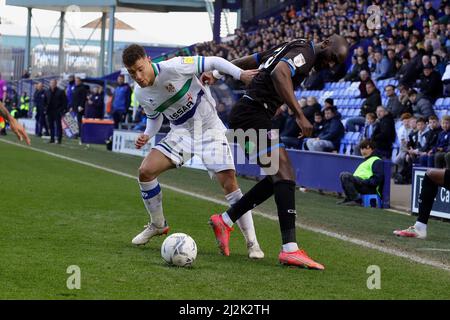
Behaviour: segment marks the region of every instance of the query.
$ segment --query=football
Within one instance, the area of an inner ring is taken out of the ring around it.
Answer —
[[[182,233],[174,233],[167,237],[162,244],[161,249],[161,256],[168,264],[177,266],[182,267],[187,267],[192,266],[197,256],[197,246],[193,238],[186,234]]]

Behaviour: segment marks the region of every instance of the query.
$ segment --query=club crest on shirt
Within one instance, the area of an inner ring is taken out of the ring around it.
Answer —
[[[304,57],[302,53],[298,54],[294,59],[294,64],[296,67],[300,67],[304,65],[306,62]]]
[[[172,85],[174,84],[168,83],[165,87],[168,92],[171,93],[175,92],[176,90],[174,86]]]

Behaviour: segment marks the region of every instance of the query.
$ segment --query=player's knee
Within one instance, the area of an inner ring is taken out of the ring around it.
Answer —
[[[142,181],[151,181],[157,178],[157,173],[153,168],[153,166],[149,165],[141,165],[139,168],[139,180]]]

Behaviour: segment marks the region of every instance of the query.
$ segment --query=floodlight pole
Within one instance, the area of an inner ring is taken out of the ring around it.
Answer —
[[[64,33],[65,17],[65,13],[63,10],[60,15],[60,25],[59,44],[59,48],[58,67],[59,73],[62,74],[65,70],[64,66],[65,64],[64,60],[65,56],[64,47]]]
[[[111,6],[110,8],[109,17],[109,29],[108,50],[108,72],[111,73],[114,71],[113,68],[113,60],[114,40],[114,39],[115,17],[114,19],[115,11],[115,6]]]
[[[106,12],[102,12],[101,31],[101,32],[100,53],[98,67],[98,72],[100,76],[104,76],[105,74],[105,37],[107,14]]]
[[[29,71],[31,63],[31,26],[32,12],[32,8],[28,7],[27,25],[26,42],[25,47],[24,68],[28,71]]]

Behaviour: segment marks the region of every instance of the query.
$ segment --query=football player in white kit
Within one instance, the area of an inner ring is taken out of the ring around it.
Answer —
[[[231,205],[243,197],[237,182],[232,154],[225,134],[226,130],[215,109],[215,102],[208,89],[198,79],[202,72],[215,70],[215,75],[228,74],[248,85],[256,71],[244,71],[222,58],[197,56],[177,57],[158,63],[152,63],[142,46],[132,44],[123,51],[122,60],[130,75],[136,82],[135,95],[147,116],[147,123],[145,132],[139,135],[135,142],[136,148],[140,149],[160,130],[164,116],[169,120],[171,130],[149,153],[144,159],[139,169],[139,184],[144,204],[150,216],[150,222],[141,233],[132,240],[133,244],[144,245],[154,236],[168,233],[169,227],[163,214],[161,189],[157,179],[160,174],[167,170],[181,166],[194,155],[200,157],[211,176],[215,176],[223,189],[227,200]],[[260,259],[265,256],[257,241],[251,211],[249,211],[237,222],[246,240],[249,258]]]

